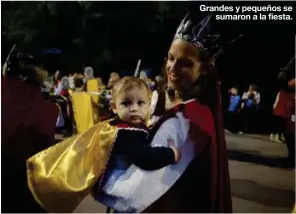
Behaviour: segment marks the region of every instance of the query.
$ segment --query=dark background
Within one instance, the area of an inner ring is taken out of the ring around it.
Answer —
[[[59,68],[64,74],[71,72],[81,72],[85,64],[94,67],[97,76],[101,76],[106,81],[111,71],[128,74],[132,74],[136,66],[138,59],[142,59],[141,68],[150,68],[153,76],[158,74],[176,29],[181,20],[189,9],[195,15],[197,20],[205,14],[199,11],[199,4],[212,5],[278,5],[295,6],[295,2],[222,2],[217,2],[2,2],[1,24],[2,64],[13,44],[17,44],[18,49],[38,53],[45,48],[57,47],[61,50],[62,54],[52,54],[42,55],[45,67],[52,72]],[[224,48],[224,54],[218,60],[217,64],[222,81],[222,87],[225,98],[227,89],[234,85],[238,86],[241,92],[245,91],[251,83],[257,84],[262,98],[261,110],[263,123],[268,124],[269,116],[278,88],[276,78],[280,68],[285,66],[295,53],[295,20],[291,21],[218,21],[212,20],[212,31],[221,34],[221,42],[225,43],[238,35],[244,35],[238,41]],[[295,11],[289,14],[295,19]]]

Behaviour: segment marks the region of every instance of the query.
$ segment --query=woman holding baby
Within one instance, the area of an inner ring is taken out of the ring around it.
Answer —
[[[222,212],[227,213],[232,212],[229,174],[225,140],[223,122],[221,114],[221,102],[219,86],[217,76],[211,59],[210,46],[215,37],[209,34],[210,15],[196,25],[188,13],[178,28],[173,41],[169,50],[165,66],[165,74],[167,78],[167,85],[166,90],[158,92],[158,96],[151,99],[156,106],[154,114],[162,115],[149,131],[149,138],[152,147],[168,147],[168,138],[172,141],[181,153],[181,159],[176,163],[154,171],[148,171],[141,169],[135,165],[131,165],[126,171],[113,181],[113,185],[106,194],[110,196],[114,202],[111,207],[118,212],[169,212],[174,213],[183,212]],[[92,147],[88,142],[100,135],[108,136],[108,132],[104,132],[103,127],[98,125],[100,130],[91,129],[82,135],[61,143],[56,147],[40,153],[28,161],[28,175],[37,201],[43,206],[48,200],[56,199],[67,192],[67,197],[64,201],[64,206],[51,211],[72,211],[74,205],[79,203],[88,193],[93,192],[97,195],[100,191],[101,178],[105,171],[108,160],[105,154],[100,157],[95,157],[94,150],[112,151],[112,145],[94,142]],[[87,155],[87,160],[81,160],[78,168],[66,169],[58,166],[59,162],[55,162],[56,172],[50,174],[53,163],[44,164],[50,158],[52,153],[61,162],[61,157],[66,155],[68,160],[73,158],[77,160]],[[67,181],[62,179],[65,173],[78,178],[71,186],[65,185]],[[77,145],[81,142],[74,152],[69,152],[71,144]],[[46,190],[40,186],[45,183],[47,184]],[[43,201],[37,196],[45,196]],[[70,207],[70,200],[73,202]],[[69,204],[69,209],[65,208]]]
[[[150,133],[156,132],[152,141],[152,145],[165,145],[165,139],[170,138],[175,142],[177,146],[181,151],[182,157],[180,162],[170,168],[159,170],[153,175],[146,175],[146,179],[141,180],[142,185],[148,182],[149,176],[151,180],[158,177],[161,179],[167,177],[165,182],[160,181],[157,185],[155,181],[149,187],[150,192],[163,190],[164,194],[152,197],[157,199],[150,206],[143,210],[143,212],[169,212],[173,213],[182,212],[232,212],[231,202],[230,183],[223,124],[222,120],[221,111],[220,93],[218,81],[212,62],[210,53],[206,51],[209,47],[205,47],[204,44],[210,43],[213,38],[208,31],[210,16],[208,16],[197,25],[195,25],[188,14],[183,20],[179,27],[169,50],[165,66],[165,75],[167,79],[167,90],[158,92],[157,98],[152,98],[152,102],[156,104],[154,114],[159,115],[163,115],[152,129]],[[186,119],[189,124],[188,131],[183,131],[186,126]],[[170,185],[169,189],[163,186]],[[176,175],[175,179],[171,178]]]

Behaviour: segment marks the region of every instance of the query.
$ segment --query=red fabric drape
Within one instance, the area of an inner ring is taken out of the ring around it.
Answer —
[[[6,76],[1,78],[1,88],[2,98],[1,96],[2,118],[2,144],[9,141],[9,137],[10,138],[18,131],[20,126],[27,127],[34,127],[41,135],[46,136],[50,139],[51,142],[47,142],[48,145],[54,143],[55,126],[59,111],[55,104],[50,103],[44,100],[41,92],[39,87],[27,84],[15,77]],[[30,140],[28,139],[21,139],[20,144],[26,140],[29,144]],[[46,142],[40,142],[41,144]]]

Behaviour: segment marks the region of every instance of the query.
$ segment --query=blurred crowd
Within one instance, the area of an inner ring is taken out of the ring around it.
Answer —
[[[293,125],[295,122],[295,77],[294,70],[290,69],[289,71],[281,71],[278,77],[279,89],[274,99],[271,115],[270,116],[271,120],[269,128],[270,136],[270,141],[278,143],[285,143],[287,147],[289,155],[288,156],[290,163],[295,164],[295,128]],[[259,121],[261,119],[260,114],[262,114],[260,107],[261,96],[257,86],[251,83],[247,92],[239,93],[239,87],[233,87],[229,89],[228,105],[225,111],[225,125],[227,133],[236,133],[240,134],[249,133],[257,133]]]
[[[94,124],[105,119],[112,117],[113,115],[109,105],[111,97],[112,88],[117,81],[121,78],[117,72],[113,72],[110,74],[108,82],[105,85],[102,78],[94,75],[94,69],[88,66],[84,68],[84,73],[70,73],[67,75],[62,75],[58,69],[55,74],[44,79],[41,90],[45,98],[51,100],[58,105],[61,110],[56,126],[57,126],[57,131],[64,132],[65,135],[71,135],[76,132],[80,132],[83,130],[77,130],[76,120],[80,111],[73,111],[79,104],[79,109],[83,108],[87,108],[87,104],[81,106],[79,100],[82,100],[82,96],[91,96],[92,110],[90,111],[95,111],[95,119]],[[157,76],[153,79],[149,78],[145,71],[140,71],[139,78],[145,81],[153,93],[153,97],[157,96],[157,91],[163,83],[164,78],[160,76]],[[156,107],[152,105],[152,110]],[[74,101],[78,99],[78,103]],[[74,98],[80,96],[80,98]]]

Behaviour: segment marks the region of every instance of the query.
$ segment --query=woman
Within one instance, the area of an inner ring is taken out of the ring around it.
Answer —
[[[152,129],[152,139],[152,146],[167,145],[164,140],[171,137],[181,151],[182,155],[180,163],[173,167],[169,166],[154,172],[144,172],[133,166],[115,182],[113,190],[110,195],[117,199],[114,208],[119,211],[138,212],[156,212],[160,213],[167,212],[175,213],[182,212],[232,212],[231,204],[230,183],[226,150],[224,131],[221,113],[221,102],[218,82],[213,69],[211,58],[202,50],[206,49],[201,42],[211,38],[206,31],[210,19],[209,15],[197,25],[193,25],[188,14],[182,22],[178,29],[169,51],[165,69],[167,77],[168,89],[163,96],[159,95],[156,109],[160,115],[167,111],[155,125]]]
[[[1,79],[2,98],[1,102],[2,112],[2,130],[1,143],[2,155],[1,159],[2,163],[2,173],[1,177],[2,181],[2,202],[1,211],[7,213],[24,213],[45,212],[34,200],[27,186],[26,171],[26,159],[42,150],[54,144],[55,125],[58,115],[58,107],[54,104],[48,102],[43,99],[40,87],[43,80],[47,75],[44,69],[40,69],[40,63],[29,54],[13,53],[9,59],[7,69]]]
[[[284,165],[288,166],[289,167],[295,167],[295,83],[296,85],[295,78],[295,71],[294,73],[295,64],[291,65],[286,71],[281,72],[279,76],[279,79],[284,90],[286,97],[285,101],[284,110],[287,116],[285,121],[284,130],[284,135],[288,152],[288,156],[284,161]]]
[[[283,134],[285,128],[285,124],[288,119],[290,119],[290,111],[287,110],[287,106],[292,103],[295,96],[296,95],[292,93],[290,93],[294,91],[294,89],[290,90],[285,87],[286,88],[280,90],[277,95],[273,107],[272,117],[273,115],[272,122],[272,131],[270,136],[270,140],[279,143],[284,143]]]
[[[168,77],[168,85],[169,91],[165,91],[165,100],[159,100],[158,105],[163,104],[157,109],[162,109],[165,114],[154,126],[151,131],[152,146],[167,146],[167,139],[171,138],[175,144],[182,152],[182,157],[179,163],[173,166],[165,167],[159,170],[147,172],[140,169],[133,165],[125,172],[115,180],[112,190],[108,193],[114,209],[121,212],[231,212],[231,201],[229,176],[224,133],[221,114],[221,102],[218,84],[210,59],[202,42],[211,37],[207,33],[210,15],[197,25],[193,25],[189,13],[184,19],[178,29],[169,51],[166,66],[166,73]],[[73,160],[73,165],[67,169],[57,166],[55,162],[48,166],[51,172],[45,176],[29,168],[39,168],[45,159],[41,158],[45,153],[40,153],[28,161],[28,174],[31,179],[31,189],[37,199],[44,205],[63,212],[71,210],[92,190],[95,198],[100,194],[101,180],[104,174],[108,160],[104,151],[111,151],[112,145],[105,143],[109,132],[116,136],[109,128],[102,123],[87,131],[81,138],[77,137],[54,148],[46,151],[47,154],[54,153],[56,160],[61,160],[59,154],[63,154],[63,162],[69,158]],[[71,184],[76,186],[74,190],[66,179],[70,172],[80,176],[78,180],[71,180]],[[97,143],[89,143],[97,133],[106,133],[104,139],[95,139]],[[82,169],[93,169],[84,175],[74,163],[85,163]],[[77,150],[83,145],[97,149],[93,151],[89,149]],[[60,182],[54,183],[56,175],[66,184]],[[72,156],[74,148],[82,155]],[[60,197],[70,198],[67,202],[60,202]],[[87,161],[83,161],[82,156],[87,151]],[[63,153],[65,148],[71,151],[67,154]],[[97,157],[95,153],[101,153],[102,157]]]

